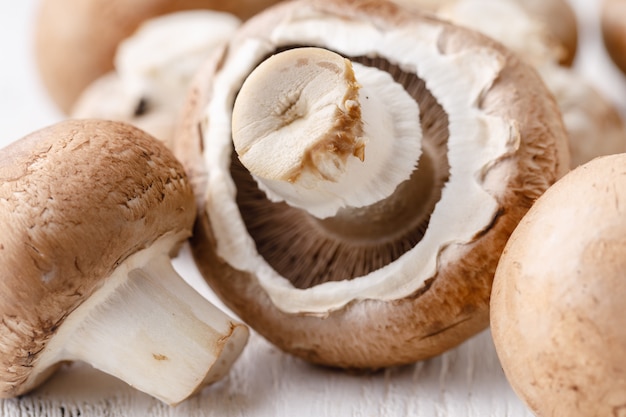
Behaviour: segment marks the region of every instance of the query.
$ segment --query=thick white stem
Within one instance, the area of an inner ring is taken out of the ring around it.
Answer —
[[[168,252],[172,245],[165,239],[133,255],[121,264],[98,291],[68,316],[37,362],[39,370],[62,360],[83,361],[169,404],[177,404],[204,386],[224,376],[247,342],[248,328],[236,322],[206,300],[182,279],[172,267]]]
[[[421,129],[419,121],[419,109],[414,99],[384,71],[350,62],[335,53],[317,48],[301,48],[277,54],[260,65],[248,78],[237,98],[233,111],[233,140],[240,160],[251,172],[270,199],[287,203],[306,210],[313,215],[322,218],[332,216],[343,207],[362,207],[373,204],[391,195],[398,185],[410,177],[421,154]]]

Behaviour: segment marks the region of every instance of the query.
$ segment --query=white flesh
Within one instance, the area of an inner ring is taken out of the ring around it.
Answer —
[[[410,177],[421,154],[421,131],[418,106],[402,86],[395,82],[387,72],[350,62],[339,55],[321,48],[298,48],[274,55],[256,68],[244,84],[233,109],[233,140],[240,159],[255,177],[272,201],[285,201],[290,205],[304,209],[316,217],[325,218],[336,214],[343,207],[361,207],[373,204],[391,195],[398,185]],[[342,131],[341,145],[350,148],[349,152],[342,152],[329,145],[337,137],[342,119],[348,119],[356,124],[347,131]]]
[[[168,235],[122,262],[100,288],[66,318],[37,360],[29,381],[34,381],[51,366],[61,361],[83,361],[168,404],[177,404],[205,385],[223,377],[246,344],[248,337],[248,328],[236,322],[203,298],[176,273],[169,258],[169,251],[180,240],[180,236]]]

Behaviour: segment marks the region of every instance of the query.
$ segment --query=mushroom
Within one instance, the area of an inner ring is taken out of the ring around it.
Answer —
[[[515,50],[523,50],[544,55],[549,52],[559,64],[568,67],[572,65],[578,48],[578,25],[576,15],[570,4],[564,0],[407,0],[393,0],[403,5],[433,12],[441,16],[451,17],[455,20],[470,23],[470,27],[486,33],[504,42],[507,46],[516,45]],[[502,10],[513,9],[516,13],[506,20],[499,20],[493,13]],[[526,26],[525,30],[527,38],[519,38],[514,35],[519,32],[520,26]],[[506,27],[506,31],[499,30]],[[493,29],[500,31],[495,33]],[[541,39],[541,43],[536,42]]]
[[[571,69],[550,65],[546,65],[539,68],[540,74],[557,101],[568,133],[570,153],[570,167],[574,168],[600,156],[626,152],[626,125],[617,107],[587,79],[577,72]]]
[[[529,12],[516,0],[455,0],[441,6],[437,11],[438,15],[456,24],[465,26],[479,31],[499,41],[533,65],[540,73],[544,81],[556,99],[564,119],[570,142],[571,166],[573,168],[598,156],[608,154],[626,152],[626,127],[616,106],[575,69],[559,65],[559,57],[563,49],[550,32],[547,24]]]
[[[559,61],[561,65],[567,66],[571,66],[575,59],[578,46],[578,19],[569,1],[565,0],[520,0],[519,3],[532,15],[537,16],[538,20],[543,22],[560,42],[564,49]]]
[[[124,121],[132,124],[163,141],[170,147],[173,139],[174,128],[190,79],[203,61],[207,59],[216,47],[227,40],[240,23],[238,18],[228,13],[205,10],[193,10],[174,12],[145,20],[134,33],[119,44],[115,57],[115,69],[92,82],[79,96],[70,113],[73,118],[93,118]]]
[[[108,0],[43,0],[39,6],[35,34],[35,48],[37,64],[41,78],[52,99],[64,113],[69,114],[77,98],[86,87],[95,80],[113,69],[113,60],[118,44],[132,34],[144,20],[177,11],[199,9],[208,9],[230,13],[242,19],[246,19],[278,0],[231,0],[227,1],[211,0],[138,0],[131,3],[118,1],[113,3]]]
[[[535,72],[500,45],[482,35],[384,1],[320,0],[287,2],[267,9],[242,25],[229,44],[205,63],[193,81],[174,149],[194,185],[199,211],[191,246],[198,267],[220,298],[244,321],[279,348],[313,363],[352,369],[373,369],[417,361],[450,349],[486,327],[491,281],[500,252],[513,228],[535,199],[568,169],[567,139],[557,107]]]
[[[170,257],[190,235],[196,211],[192,190],[181,165],[163,144],[140,130],[123,123],[93,120],[61,122],[33,133],[0,150],[0,224],[3,231],[0,244],[0,397],[16,396],[34,389],[66,361],[84,361],[169,404],[179,403],[203,386],[224,376],[245,345],[248,337],[248,327],[235,321],[207,301],[178,275],[171,264]]]
[[[603,0],[601,3],[601,27],[604,44],[609,55],[617,67],[626,75],[626,4],[620,0]]]
[[[557,416],[581,417],[622,416],[626,410],[626,317],[622,306],[626,297],[626,181],[626,153],[597,158],[571,171],[539,198],[515,230],[506,246],[496,271],[491,302],[491,329],[497,352],[506,375],[515,391],[538,417]]]

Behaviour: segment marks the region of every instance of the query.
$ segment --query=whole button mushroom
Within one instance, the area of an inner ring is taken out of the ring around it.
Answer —
[[[246,19],[278,0],[135,0],[131,2],[115,0],[42,0],[39,6],[35,36],[35,48],[38,67],[43,83],[54,101],[64,113],[69,114],[77,98],[90,83],[112,70],[114,57],[118,44],[132,34],[142,22],[150,18],[182,10],[208,9],[230,13],[242,19]]]
[[[623,416],[626,412],[626,317],[623,311],[626,292],[626,153],[597,158],[570,172],[541,196],[520,223],[509,240],[496,271],[491,302],[491,322],[493,339],[505,373],[515,391],[539,417],[557,416],[582,417]]]
[[[200,211],[192,242],[194,257],[210,286],[241,318],[278,347],[314,363],[346,368],[373,369],[425,359],[453,347],[487,326],[491,282],[499,255],[511,231],[535,199],[568,169],[567,139],[558,109],[535,72],[500,45],[479,34],[384,1],[325,1],[288,2],[268,9],[242,25],[228,45],[196,74],[175,148],[194,185]]]
[[[0,397],[16,396],[32,390],[53,373],[60,363],[67,361],[84,361],[169,404],[179,403],[203,386],[224,376],[245,345],[248,337],[247,327],[234,321],[203,298],[176,273],[169,258],[190,235],[196,211],[192,190],[181,165],[159,141],[132,126],[115,122],[86,120],[62,122],[31,134],[0,150],[0,266]]]

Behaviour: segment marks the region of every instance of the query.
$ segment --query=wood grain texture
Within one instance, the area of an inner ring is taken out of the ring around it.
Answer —
[[[242,356],[226,379],[205,389],[197,396],[173,408],[163,404],[86,365],[76,364],[65,367],[36,391],[23,397],[0,401],[0,416],[5,417],[145,417],[244,417],[308,417],[352,416],[359,417],[410,416],[417,417],[522,417],[533,416],[512,391],[502,372],[488,330],[439,357],[416,364],[367,375],[355,375],[314,367],[281,352],[254,333]],[[19,2],[0,1],[0,49],[3,53],[3,64],[0,80],[0,146],[60,119],[60,115],[44,92],[35,70],[31,46],[32,36],[31,32],[37,0],[24,0]],[[622,114],[626,115],[626,79],[612,66],[602,48],[596,22],[597,2],[589,0],[570,0],[576,8],[583,27],[579,58],[574,62],[577,68],[620,106]],[[184,250],[176,261],[177,268],[208,298],[216,300],[197,274],[188,252]]]

